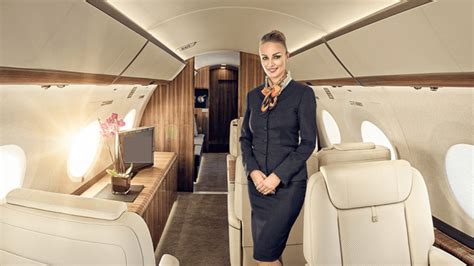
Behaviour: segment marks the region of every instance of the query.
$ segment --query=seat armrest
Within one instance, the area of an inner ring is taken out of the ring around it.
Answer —
[[[231,190],[229,189],[227,196],[228,215],[228,219],[229,225],[237,229],[241,229],[241,222],[237,217],[235,213],[234,203],[235,197],[235,193],[233,189]],[[235,184],[230,185],[233,187],[234,185]]]
[[[451,265],[449,266],[456,265],[467,265],[452,255],[436,247],[432,246],[429,251],[429,264],[430,266],[434,266]]]
[[[159,266],[179,266],[180,264],[177,258],[168,254],[164,254],[161,259],[159,263]]]

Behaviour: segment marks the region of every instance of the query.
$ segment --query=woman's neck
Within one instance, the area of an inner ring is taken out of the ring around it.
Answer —
[[[270,78],[270,79],[272,83],[273,84],[277,84],[279,82],[283,82],[283,80],[280,80],[285,76],[286,72],[287,71],[283,72],[280,76],[274,78]]]

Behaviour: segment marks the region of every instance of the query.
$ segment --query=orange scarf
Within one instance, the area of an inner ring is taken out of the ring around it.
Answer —
[[[282,84],[287,77],[288,73],[289,72],[285,72],[285,74],[274,84],[268,77],[267,79],[266,86],[261,91],[261,92],[265,97],[263,101],[262,100],[261,111],[265,113],[268,109],[272,109],[276,106],[278,98],[278,97],[281,93],[282,89]]]

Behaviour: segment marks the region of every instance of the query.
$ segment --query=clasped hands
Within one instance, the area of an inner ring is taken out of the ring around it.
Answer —
[[[267,177],[264,173],[259,170],[253,170],[250,175],[251,178],[257,190],[258,191],[264,195],[273,194],[275,194],[276,188],[279,184],[281,181],[279,177],[275,174],[273,173],[271,174]]]

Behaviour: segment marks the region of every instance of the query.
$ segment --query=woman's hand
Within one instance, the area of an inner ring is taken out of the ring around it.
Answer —
[[[264,195],[269,195],[267,194],[273,193],[274,195],[276,187],[279,185],[280,181],[281,183],[280,179],[276,174],[272,173],[261,182],[257,185],[256,184],[256,189],[261,193]]]
[[[250,176],[256,188],[266,177],[266,175],[264,173],[259,170],[253,170],[250,174]]]

